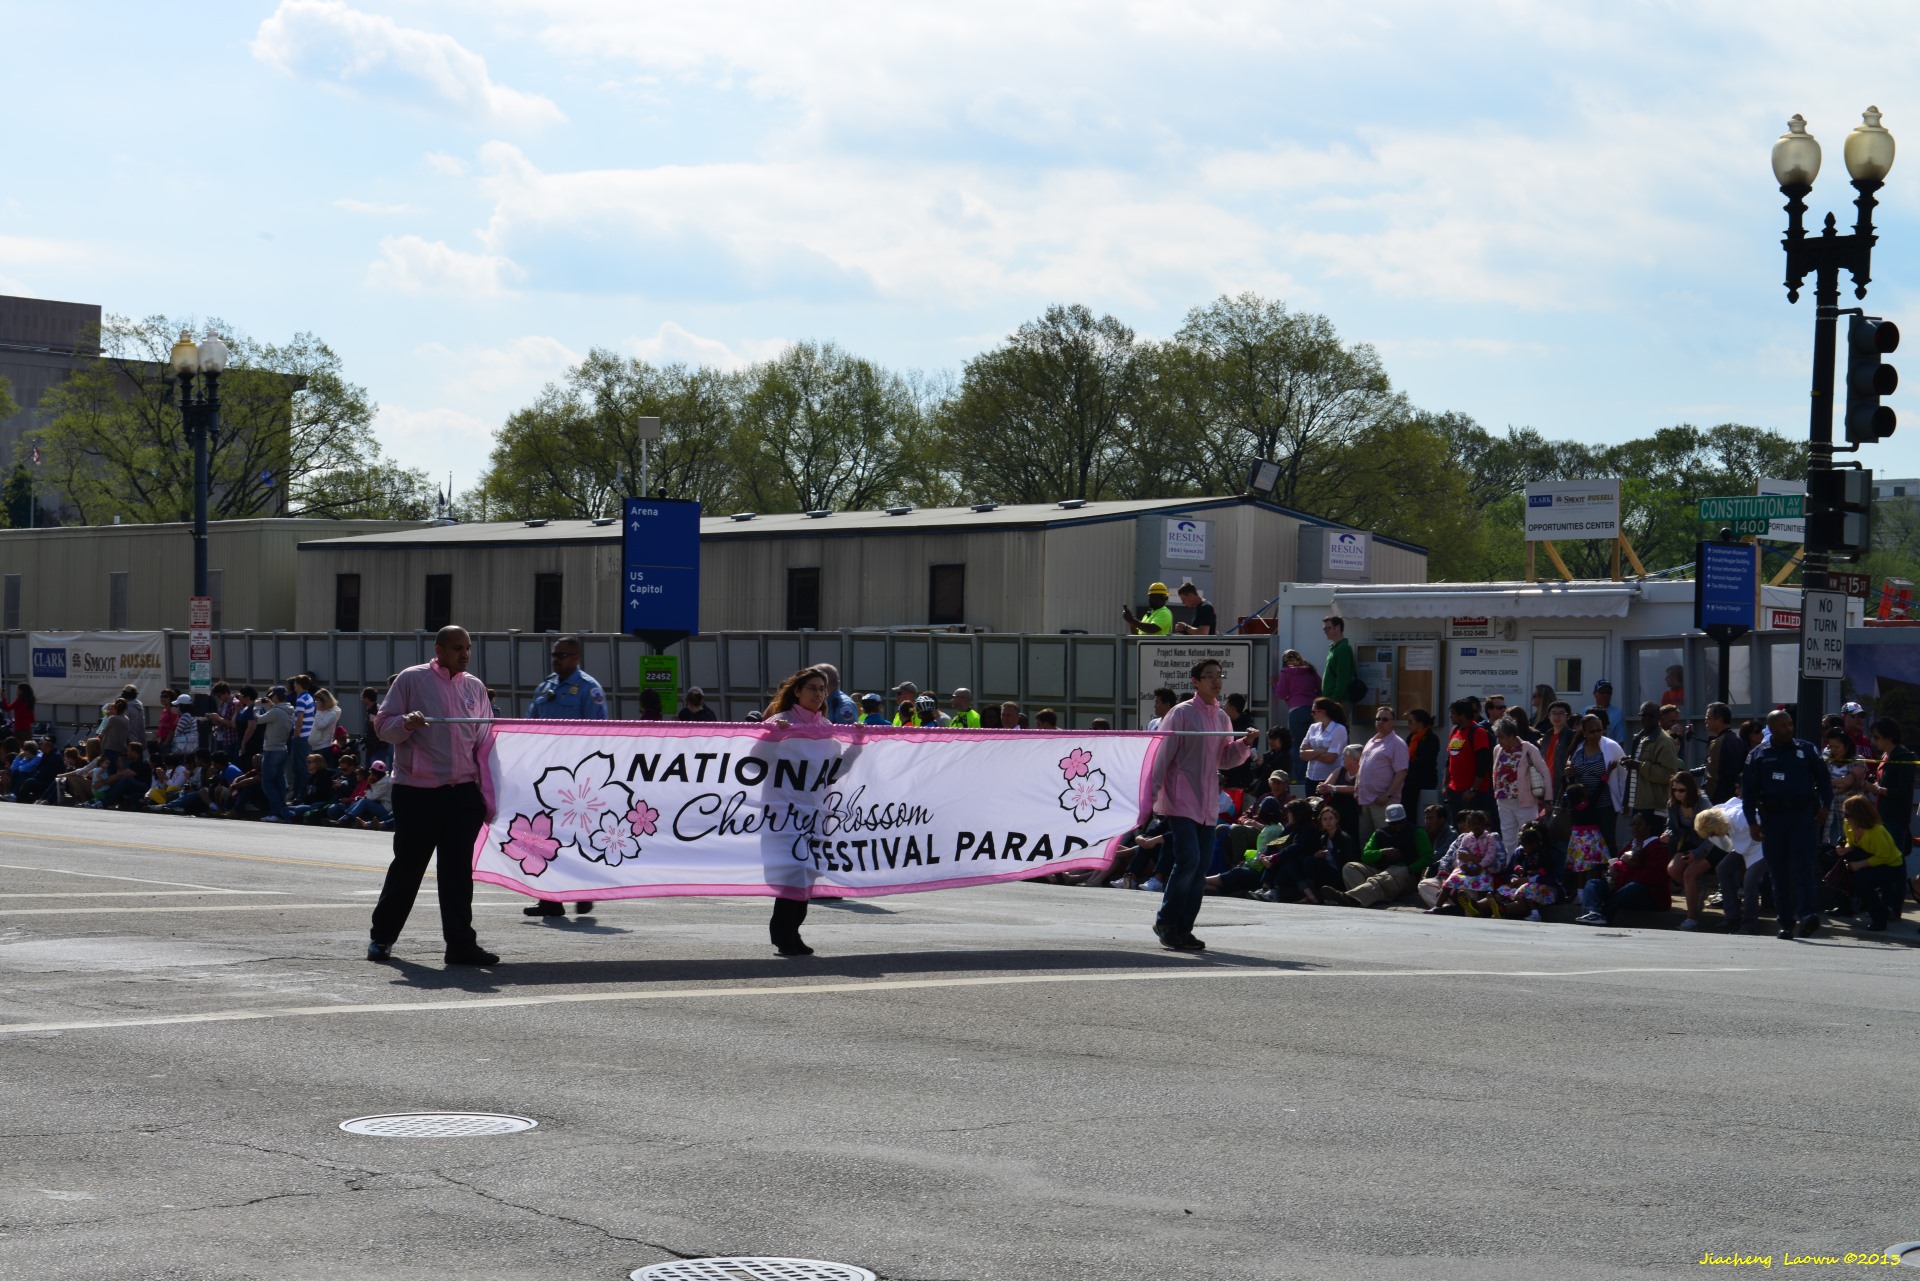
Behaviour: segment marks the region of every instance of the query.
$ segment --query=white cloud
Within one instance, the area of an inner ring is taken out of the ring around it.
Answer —
[[[350,213],[381,216],[394,216],[425,212],[414,205],[403,203],[379,203],[344,197],[332,201],[333,206]]]
[[[449,463],[457,460],[460,469],[455,476],[456,492],[481,470],[491,448],[495,422],[448,407],[414,409],[395,404],[381,404],[375,419],[374,431],[384,451],[402,465],[425,468],[436,485],[444,488]]]
[[[517,404],[531,399],[543,384],[557,379],[583,358],[555,337],[528,334],[498,345],[456,350],[437,342],[423,344],[414,351],[417,357],[443,374],[443,394],[447,399],[496,402],[503,396]]]
[[[468,172],[468,165],[464,160],[443,152],[434,152],[426,155],[425,162],[430,169],[437,174],[450,177],[464,177]]]
[[[368,266],[366,281],[370,288],[407,294],[440,293],[471,297],[494,297],[506,293],[509,284],[525,275],[510,259],[499,255],[468,253],[412,234],[380,240],[381,257]]]
[[[254,57],[285,72],[315,78],[342,88],[363,88],[379,96],[450,108],[488,125],[521,130],[562,122],[566,117],[551,99],[494,83],[484,59],[448,35],[402,26],[387,17],[353,9],[341,0],[286,0],[261,24],[251,46]]]
[[[773,358],[789,344],[787,339],[748,340],[732,345],[718,339],[696,335],[675,322],[668,321],[661,324],[653,337],[629,339],[628,346],[634,354],[654,365],[675,362],[732,371]]]

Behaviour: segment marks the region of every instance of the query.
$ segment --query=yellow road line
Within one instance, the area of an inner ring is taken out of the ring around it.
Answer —
[[[1442,978],[1475,977],[1543,979],[1643,974],[1719,974],[1752,972],[1752,967],[1620,967],[1567,971],[1448,970],[1371,971],[1259,969],[1212,967],[1063,975],[1019,975],[725,987],[458,998],[357,1005],[279,1006],[139,1018],[0,1024],[0,1033],[35,1033],[353,1015],[487,1010],[514,1007],[611,1002],[817,995],[1023,985],[1255,978]]]

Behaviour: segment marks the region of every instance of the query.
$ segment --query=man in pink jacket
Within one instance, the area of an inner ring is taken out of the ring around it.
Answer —
[[[1227,712],[1219,704],[1223,672],[1217,660],[1201,660],[1190,669],[1194,697],[1176,705],[1161,721],[1158,732],[1172,735],[1159,745],[1153,772],[1154,812],[1166,819],[1173,866],[1168,875],[1162,904],[1153,928],[1163,946],[1176,951],[1199,952],[1206,946],[1192,932],[1203,896],[1220,796],[1219,770],[1245,762],[1259,738],[1258,729],[1249,729],[1243,737],[1235,737]]]

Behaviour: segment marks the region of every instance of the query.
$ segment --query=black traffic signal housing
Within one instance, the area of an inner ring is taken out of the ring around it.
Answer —
[[[1847,441],[1856,444],[1869,444],[1893,435],[1896,425],[1896,412],[1880,403],[1882,397],[1892,394],[1898,386],[1898,374],[1894,367],[1883,362],[1883,356],[1896,350],[1899,343],[1899,331],[1891,321],[1855,314],[1850,317],[1848,333],[1847,391],[1844,423]]]
[[[1817,539],[1834,558],[1856,561],[1872,549],[1871,513],[1873,493],[1873,473],[1868,470],[1848,467],[1810,474],[1807,501],[1807,531],[1810,542]]]

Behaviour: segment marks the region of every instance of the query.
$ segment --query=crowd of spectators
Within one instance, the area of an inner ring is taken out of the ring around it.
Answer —
[[[1266,756],[1242,778],[1222,771],[1208,892],[1275,901],[1380,908],[1400,901],[1436,914],[1613,924],[1629,913],[1649,921],[1680,906],[1677,927],[1758,933],[1763,912],[1774,914],[1780,937],[1805,937],[1827,916],[1858,917],[1870,932],[1893,927],[1909,894],[1920,902],[1920,857],[1911,853],[1916,758],[1891,717],[1872,721],[1855,702],[1803,735],[1780,710],[1766,721],[1737,721],[1723,702],[1704,708],[1705,763],[1687,767],[1688,722],[1681,668],[1669,668],[1660,700],[1643,703],[1630,726],[1606,679],[1595,683],[1591,705],[1577,711],[1549,686],[1535,687],[1530,709],[1508,708],[1503,697],[1455,699],[1443,731],[1426,709],[1374,708],[1371,738],[1353,728],[1352,699],[1359,696],[1341,619],[1325,619],[1332,687],[1298,650],[1286,650],[1273,683]],[[1157,817],[1127,836],[1114,863],[1084,883],[1161,891],[1171,866],[1165,822]],[[1811,835],[1793,849],[1794,885],[1774,886],[1760,828],[1805,812]],[[1826,787],[1800,787],[1780,762],[1816,753]],[[1155,693],[1156,718],[1170,713],[1175,695]]]
[[[252,686],[213,685],[210,709],[196,712],[192,695],[163,688],[157,714],[152,714],[132,685],[102,707],[92,731],[62,749],[36,718],[36,700],[30,685],[18,685],[6,707],[13,732],[0,741],[0,801],[20,803],[375,829],[389,828],[392,748],[370,733],[356,737],[342,723],[342,708],[333,693],[307,672],[262,692]],[[367,686],[359,694],[367,722],[384,690]]]

